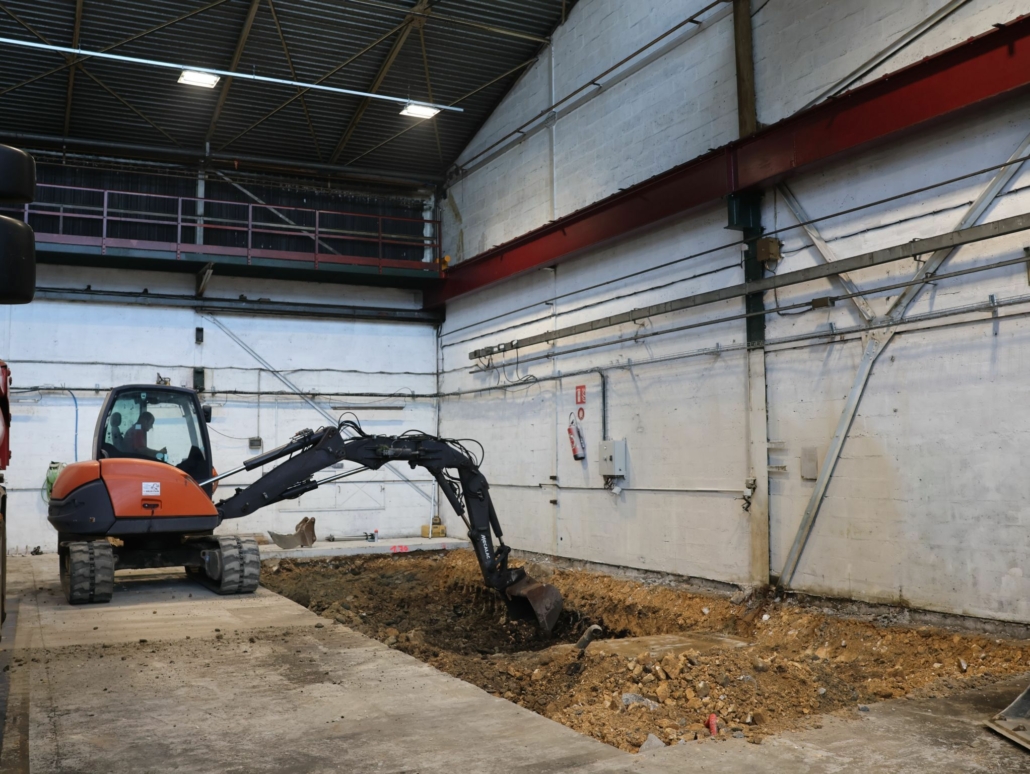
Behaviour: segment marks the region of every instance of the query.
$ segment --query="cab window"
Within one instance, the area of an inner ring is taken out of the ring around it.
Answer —
[[[138,458],[162,461],[178,467],[196,478],[207,478],[210,470],[199,418],[192,397],[186,394],[155,389],[125,391],[116,397],[104,421],[101,452],[103,458]]]

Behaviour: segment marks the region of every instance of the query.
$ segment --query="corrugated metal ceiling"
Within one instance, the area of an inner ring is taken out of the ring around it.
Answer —
[[[400,115],[396,104],[372,100],[344,145],[341,140],[361,105],[361,98],[315,91],[280,107],[298,93],[293,87],[234,80],[210,140],[213,152],[288,159],[298,164],[330,163],[424,179],[439,179],[523,71],[498,78],[532,59],[575,0],[427,0],[427,15],[409,16],[416,0],[260,0],[237,71],[290,79],[284,39],[298,80],[313,83],[348,60],[354,60],[324,81],[331,86],[368,91],[406,25],[411,30],[378,91],[393,96],[429,100],[425,73],[427,65],[435,103],[459,103],[465,113],[444,113],[425,123]],[[68,118],[68,138],[201,151],[204,147],[223,83],[211,90],[179,85],[175,71],[93,59],[77,69]],[[83,0],[79,46],[88,50],[111,49],[120,54],[228,70],[252,0]],[[4,46],[0,60],[0,131],[64,136],[69,75],[65,54]],[[76,10],[75,0],[0,0],[0,35],[67,46],[72,44]],[[506,30],[508,34],[463,24],[459,20]]]

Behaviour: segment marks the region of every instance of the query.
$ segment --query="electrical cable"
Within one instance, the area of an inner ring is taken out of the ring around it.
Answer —
[[[268,397],[278,397],[304,399],[292,391],[280,391],[230,390],[221,389],[208,394],[213,397],[217,395],[247,397],[251,396]],[[92,393],[107,392],[111,387],[101,388],[94,386],[86,386],[67,388],[60,388],[53,386],[37,385],[32,387],[16,388],[11,390],[11,394],[25,394],[35,392],[59,392],[71,389],[80,393],[87,392]],[[384,398],[396,397],[397,393],[324,393],[311,391],[302,393],[304,397],[317,398],[385,397]],[[419,393],[411,392],[405,393],[405,397],[415,400],[430,400],[435,397],[435,393]],[[224,402],[217,405],[226,405]]]
[[[774,352],[825,345],[827,339],[843,342],[859,336],[871,329],[909,324],[913,326],[937,320],[949,320],[943,323],[899,330],[895,335],[901,335],[994,321],[1030,317],[1030,310],[994,317],[952,321],[947,318],[1023,304],[1030,304],[1029,296],[1001,300],[992,306],[979,304],[915,316],[896,322],[828,331],[816,331],[778,339],[767,339],[760,344]],[[603,366],[595,366],[537,378],[537,382],[544,383],[605,371],[624,369],[669,362],[701,356],[720,355],[747,349],[750,345],[737,344],[729,346],[712,347]],[[460,398],[500,390],[507,391],[514,388],[506,385],[493,385],[463,390],[437,393],[428,397],[439,399]],[[625,343],[624,340],[585,347],[589,349]],[[383,483],[399,484],[405,481],[384,481]],[[94,391],[90,388],[72,388],[81,391]],[[969,269],[948,276],[970,273]],[[998,268],[1001,263],[983,268]],[[659,335],[668,331],[658,331],[651,335]],[[544,358],[557,356],[549,352]],[[480,444],[475,439],[463,439]],[[940,279],[948,278],[941,274]]]
[[[214,432],[218,435],[229,439],[241,441],[249,441],[249,438],[245,438],[233,436],[222,432],[216,429],[208,423],[207,428],[210,432]]]
[[[78,463],[78,446],[79,424],[79,410],[77,398],[72,390],[65,388],[65,389],[72,398],[74,404],[75,412],[74,446],[74,461]]]
[[[498,335],[507,331],[546,320],[559,317],[641,294],[668,288],[675,285],[734,269],[742,268],[743,260],[658,285],[649,286],[648,288],[629,292],[585,304],[559,312],[555,311],[545,316],[512,324],[503,328],[491,330],[489,334],[478,334],[453,342],[441,343],[441,347],[451,347],[477,340],[486,335]],[[550,302],[541,302],[486,319],[474,324],[480,324],[512,314],[516,311],[523,311],[537,305],[547,303],[549,304],[562,298],[606,286],[606,282],[583,288],[553,297]],[[456,329],[448,333],[454,333],[463,329]]]
[[[5,362],[20,365],[52,365],[89,366],[163,369],[172,370],[186,367],[180,364],[132,363],[119,362],[22,359],[10,359]],[[287,375],[308,373],[323,374],[349,374],[359,376],[435,376],[435,372],[395,371],[367,371],[356,369],[313,368],[297,368],[278,372]],[[268,369],[261,367],[223,366],[210,369],[216,372],[242,372],[246,373],[257,372],[271,373]],[[392,393],[331,393],[342,396],[367,395],[388,398],[402,394],[407,388],[402,388]]]

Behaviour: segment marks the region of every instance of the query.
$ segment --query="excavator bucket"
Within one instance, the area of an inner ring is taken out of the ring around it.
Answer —
[[[305,517],[296,525],[294,534],[286,534],[271,532],[268,533],[273,542],[280,548],[285,549],[292,549],[302,547],[309,547],[313,545],[316,539],[314,527],[315,527],[315,518]]]
[[[1016,743],[1030,750],[1030,687],[1028,687],[1004,710],[987,721],[987,726],[996,732]]]
[[[550,634],[556,624],[563,609],[563,602],[560,592],[554,586],[536,581],[526,574],[521,579],[505,589],[505,593],[509,600],[518,604],[517,600],[524,600],[530,607],[538,622],[540,627],[546,634]]]

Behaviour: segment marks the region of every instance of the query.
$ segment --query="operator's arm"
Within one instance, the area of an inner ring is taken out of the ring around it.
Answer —
[[[146,441],[146,432],[140,426],[133,426],[124,436],[124,444],[130,453],[156,460],[160,454],[165,454],[167,449],[155,450],[148,447]]]

